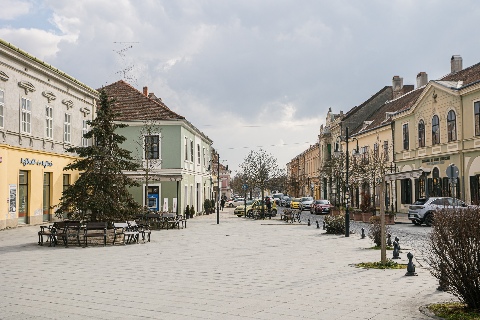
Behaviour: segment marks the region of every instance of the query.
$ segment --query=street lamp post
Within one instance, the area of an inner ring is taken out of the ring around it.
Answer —
[[[219,215],[220,197],[220,161],[220,157],[218,153],[217,172],[217,183],[218,187],[217,194],[217,224],[219,224]]]
[[[346,201],[345,222],[345,237],[349,237],[350,218],[349,217],[349,154],[348,143],[349,139],[348,132],[348,127],[346,127],[346,196],[345,194]]]

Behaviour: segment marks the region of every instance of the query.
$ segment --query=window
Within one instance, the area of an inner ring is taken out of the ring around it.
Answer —
[[[408,150],[409,148],[409,136],[408,123],[404,124],[403,125],[403,148],[404,150]]]
[[[389,151],[388,140],[385,140],[384,143],[383,150],[384,148],[383,153],[384,151],[384,157],[385,161],[389,161]]]
[[[66,113],[65,113],[64,118],[64,142],[71,142],[71,115]]]
[[[203,165],[205,166],[207,162],[206,161],[206,150],[207,149],[203,148]]]
[[[194,144],[193,140],[190,140],[190,161],[193,162],[194,162]]]
[[[188,140],[185,136],[184,145],[184,150],[185,156],[185,160],[188,160]]]
[[[5,103],[4,96],[4,91],[0,90],[0,127],[3,127],[4,125],[4,101]]]
[[[374,143],[374,155],[375,159],[378,159],[379,155],[379,145],[378,143]]]
[[[63,191],[64,191],[69,187],[70,183],[70,174],[63,174]]]
[[[83,147],[87,147],[88,145],[88,140],[89,139],[85,138],[85,134],[89,131],[87,131],[88,129],[87,124],[87,120],[83,120],[82,123],[82,138],[81,142]]]
[[[480,136],[480,101],[474,103],[474,109],[475,133],[476,136]]]
[[[148,135],[150,136],[145,136],[145,158],[148,159],[159,159],[159,136],[157,135]]]
[[[52,139],[53,137],[53,110],[52,106],[47,105],[45,111],[46,109],[45,117],[46,115],[46,133],[45,131],[46,138]]]
[[[448,142],[454,141],[457,140],[456,133],[456,115],[454,111],[452,110],[451,109],[448,113],[447,118],[447,128]]]
[[[401,181],[401,203],[404,204],[411,204],[412,202],[412,191],[411,180],[409,179],[404,179],[402,180]]]
[[[439,122],[439,118],[436,114],[432,119],[432,143],[433,145],[441,143],[440,142],[440,131]]]
[[[418,146],[421,147],[425,147],[425,125],[423,120],[419,120],[421,121],[418,124]]]
[[[197,164],[200,165],[201,163],[201,153],[200,144],[197,144]]]
[[[31,100],[22,97],[21,102],[21,131],[24,133],[31,133]]]

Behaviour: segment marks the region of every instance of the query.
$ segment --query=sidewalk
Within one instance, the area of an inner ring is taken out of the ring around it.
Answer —
[[[24,227],[12,230],[0,231],[0,259],[2,266],[0,273],[0,319],[238,319],[361,319],[384,320],[407,319],[431,319],[419,312],[419,307],[431,303],[452,300],[453,296],[436,290],[437,282],[426,269],[417,266],[417,277],[404,277],[406,270],[366,270],[353,267],[353,263],[380,261],[380,251],[366,249],[373,245],[369,239],[362,239],[356,234],[348,237],[324,234],[324,230],[302,224],[288,224],[278,220],[254,220],[236,217],[229,208],[220,214],[220,224],[216,225],[216,214],[189,219],[187,229],[153,231],[151,243],[127,245],[94,246],[87,248],[41,247],[36,244],[38,227]],[[407,263],[406,252],[401,252],[402,263]]]

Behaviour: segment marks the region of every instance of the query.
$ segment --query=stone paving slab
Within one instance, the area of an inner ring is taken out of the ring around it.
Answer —
[[[406,270],[366,270],[353,267],[354,263],[380,261],[380,251],[366,249],[374,244],[368,239],[363,239],[357,234],[348,237],[324,234],[323,230],[303,223],[287,224],[277,218],[270,220],[252,220],[233,216],[233,209],[221,212],[220,225],[216,225],[216,215],[200,216],[189,220],[187,229],[153,231],[151,243],[108,246],[95,245],[85,248],[73,246],[41,247],[36,244],[38,227],[30,226],[0,232],[0,319],[243,319],[429,319],[419,312],[419,307],[425,304],[455,299],[450,295],[436,290],[437,282],[424,267],[417,267],[418,277],[404,277]]]

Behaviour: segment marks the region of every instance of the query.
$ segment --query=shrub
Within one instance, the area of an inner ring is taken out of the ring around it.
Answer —
[[[205,199],[204,202],[204,209],[206,214],[209,214],[210,212],[211,205],[211,201],[209,199]]]
[[[326,215],[325,217],[325,221],[326,233],[329,234],[344,234],[345,232],[345,217],[342,215]]]
[[[381,229],[380,216],[372,216],[370,219],[370,223],[371,223],[369,227],[368,234],[369,238],[371,238],[375,244],[376,248],[381,246]],[[385,226],[385,238],[387,234],[388,234],[389,230],[388,226]]]
[[[435,224],[429,237],[431,249],[428,255],[428,261],[432,268],[430,270],[431,274],[438,279],[442,288],[446,291],[456,296],[471,309],[480,310],[480,262],[480,209],[469,209],[444,210],[436,212],[435,217]]]

